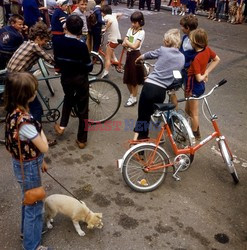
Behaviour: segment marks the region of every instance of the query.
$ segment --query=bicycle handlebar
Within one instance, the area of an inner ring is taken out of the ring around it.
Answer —
[[[177,102],[183,102],[189,100],[200,100],[205,98],[209,96],[213,93],[215,89],[223,85],[228,81],[224,79],[222,80],[217,84],[206,94],[199,97],[185,97],[187,98],[178,99]]]

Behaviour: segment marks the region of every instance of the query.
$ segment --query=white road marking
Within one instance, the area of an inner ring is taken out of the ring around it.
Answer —
[[[247,168],[247,160],[243,159],[244,158],[239,158],[235,155],[233,155],[234,160],[233,158],[234,165],[235,164],[242,164],[240,165],[244,168]],[[214,153],[220,156],[221,156],[221,154],[218,148],[215,147],[217,146],[212,146],[211,149]]]

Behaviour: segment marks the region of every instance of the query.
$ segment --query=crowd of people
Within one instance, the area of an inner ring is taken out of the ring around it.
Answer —
[[[47,6],[42,6],[35,0],[23,0],[23,2],[11,1],[11,12],[13,8],[17,13],[12,12],[8,20],[8,25],[4,25],[0,30],[0,53],[1,69],[7,68],[6,86],[4,96],[5,108],[7,112],[6,125],[6,148],[11,153],[14,173],[24,195],[27,190],[41,186],[41,178],[40,171],[47,171],[47,166],[44,160],[44,154],[48,151],[49,143],[42,128],[42,107],[37,97],[38,81],[30,72],[33,65],[41,58],[52,64],[61,75],[61,83],[64,94],[64,100],[60,124],[55,124],[54,128],[56,133],[61,136],[66,131],[72,107],[77,106],[76,112],[79,122],[76,143],[80,149],[85,148],[87,143],[87,131],[85,127],[85,122],[88,118],[89,86],[88,75],[93,67],[90,57],[89,51],[93,50],[97,52],[100,46],[102,26],[108,36],[106,48],[106,62],[102,78],[109,78],[109,61],[115,58],[114,49],[120,44],[116,41],[121,37],[118,24],[118,20],[123,13],[112,13],[111,5],[102,5],[101,0],[94,0],[94,3],[90,3],[86,0],[78,0],[74,3],[68,0],[47,1]],[[134,132],[134,140],[148,138],[149,133],[147,123],[149,124],[151,115],[154,111],[153,103],[165,101],[167,89],[173,82],[173,70],[180,70],[184,77],[185,87],[185,96],[201,96],[205,90],[205,85],[212,70],[216,67],[220,60],[216,53],[208,47],[207,31],[198,27],[198,18],[194,15],[183,15],[186,10],[186,3],[180,20],[181,30],[185,35],[181,38],[179,29],[170,29],[165,34],[160,48],[141,54],[141,48],[145,40],[145,15],[140,11],[144,6],[139,6],[140,10],[134,11],[130,17],[130,27],[127,31],[122,44],[127,51],[123,82],[127,86],[130,95],[125,104],[126,108],[138,105],[138,116]],[[22,205],[22,212],[21,235],[23,239],[23,247],[27,250],[44,250],[48,248],[41,245],[43,200],[38,200],[32,205]],[[198,101],[194,100],[186,103],[185,111],[191,117],[192,125],[192,130],[196,139],[200,140],[198,105]],[[138,62],[147,59],[157,59],[152,72],[144,79],[144,66]],[[42,49],[52,38],[53,56]],[[89,23],[89,15],[94,15],[95,23]],[[138,87],[143,84],[138,103]],[[176,103],[176,95],[172,93],[172,102]],[[129,1],[127,6],[132,8],[133,2]],[[174,9],[174,14],[179,10]],[[18,6],[12,6],[13,2]],[[51,25],[51,35],[49,29]]]

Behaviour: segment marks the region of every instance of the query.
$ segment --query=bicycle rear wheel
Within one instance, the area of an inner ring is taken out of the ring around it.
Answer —
[[[194,136],[190,126],[185,118],[180,114],[175,111],[174,111],[170,113],[170,114],[168,123],[172,133],[174,141],[175,141],[178,148],[181,149],[192,146],[194,142],[193,141]],[[181,171],[184,171],[188,169],[193,161],[194,157],[194,155],[190,155],[190,163],[187,167],[183,167],[179,170]]]
[[[219,148],[223,159],[226,165],[228,170],[232,177],[235,184],[237,184],[239,182],[239,178],[238,177],[237,172],[234,165],[233,160],[229,151],[224,140],[222,139],[220,139],[218,143],[219,144]]]
[[[89,87],[89,123],[93,124],[101,122],[104,122],[110,119],[116,114],[119,109],[121,102],[121,93],[117,85],[110,81],[105,79],[96,79],[94,80],[90,80]]]
[[[101,74],[103,70],[104,66],[104,64],[103,60],[99,54],[93,51],[90,54],[91,60],[93,64],[93,70],[88,74],[92,76],[97,76]]]
[[[130,151],[124,160],[122,169],[122,173],[124,180],[129,187],[134,190],[140,192],[146,192],[153,191],[161,185],[164,180],[166,172],[166,168],[162,168],[157,170],[149,171],[145,170],[148,164],[148,161],[154,152],[156,147],[155,145],[149,144],[151,145],[145,144],[138,144],[138,145],[130,149]],[[158,146],[155,156],[154,156],[152,165],[149,165],[148,167],[165,165],[169,163],[169,159],[165,152]]]

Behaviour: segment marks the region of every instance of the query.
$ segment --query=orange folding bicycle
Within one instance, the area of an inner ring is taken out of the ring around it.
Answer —
[[[178,146],[166,118],[165,113],[168,110],[174,109],[175,105],[169,104],[155,104],[156,111],[154,115],[157,117],[161,118],[164,123],[156,139],[145,140],[145,142],[141,141],[132,141],[129,146],[134,145],[126,152],[122,159],[118,159],[118,165],[121,170],[124,180],[129,187],[138,192],[146,192],[155,190],[164,181],[167,167],[173,167],[173,178],[176,180],[181,180],[177,172],[187,170],[190,166],[193,160],[195,152],[208,142],[215,138],[218,144],[220,152],[229,172],[231,175],[235,184],[239,183],[239,179],[233,162],[233,156],[226,141],[224,136],[221,133],[217,124],[217,116],[211,112],[208,102],[206,98],[212,94],[214,90],[227,82],[226,80],[222,80],[216,85],[206,94],[198,98],[192,97],[182,99],[177,101],[181,102],[189,100],[203,100],[203,103],[206,105],[214,131],[208,136],[197,144],[193,141],[192,145],[182,148]],[[160,146],[160,142],[166,130],[168,138],[175,156],[172,161],[163,147]]]
[[[92,51],[90,52],[91,60],[93,63],[93,69],[91,73],[90,71],[90,75],[95,76],[97,76],[101,74],[104,68],[104,61],[103,56],[105,59],[105,53],[102,47],[103,47],[104,42],[103,41],[104,36],[104,32],[102,35],[102,39],[100,47],[98,53],[94,51]],[[121,52],[119,59],[117,60],[111,60],[111,65],[115,67],[116,71],[119,73],[123,73],[124,69],[124,66],[123,61],[126,50],[123,46]],[[118,43],[120,46],[123,42],[123,40],[122,39],[118,39]]]

